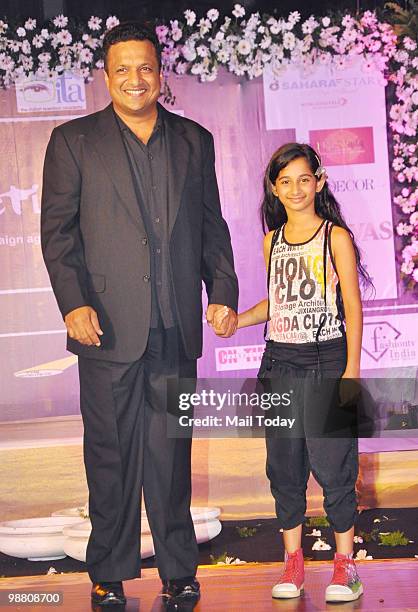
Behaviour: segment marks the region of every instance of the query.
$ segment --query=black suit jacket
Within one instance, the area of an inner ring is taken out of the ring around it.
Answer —
[[[101,348],[85,346],[67,337],[67,347],[71,352],[88,357],[121,362],[138,360],[146,348],[149,330],[151,307],[150,258],[149,243],[135,192],[129,162],[116,118],[111,105],[100,112],[65,123],[53,130],[45,157],[42,200],[41,229],[43,255],[58,304],[63,317],[72,310],[83,305],[90,305],[97,311],[103,332]],[[222,217],[214,165],[214,150],[212,134],[196,123],[169,112],[161,107],[165,122],[169,161],[169,240],[170,264],[177,314],[186,353],[189,358],[199,358],[202,347],[202,279],[206,286],[209,302],[223,304],[237,310],[238,289],[228,228]]]

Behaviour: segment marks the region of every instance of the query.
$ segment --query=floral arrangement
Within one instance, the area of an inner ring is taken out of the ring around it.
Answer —
[[[307,71],[316,63],[333,66],[342,70],[356,56],[363,57],[364,70],[378,69],[394,87],[394,99],[389,112],[391,129],[393,133],[393,165],[395,185],[394,203],[398,206],[399,220],[396,228],[400,241],[401,274],[410,290],[418,286],[418,148],[416,141],[418,122],[418,57],[417,44],[411,35],[411,26],[415,21],[402,15],[409,27],[398,37],[392,25],[379,19],[376,14],[368,11],[359,16],[335,15],[319,18],[312,16],[302,22],[300,12],[292,11],[286,19],[255,13],[248,15],[241,5],[235,4],[231,15],[222,17],[217,9],[210,9],[205,16],[199,19],[194,11],[186,10],[181,18],[156,26],[156,33],[161,44],[166,100],[170,98],[167,80],[169,73],[195,75],[202,81],[215,81],[221,66],[239,77],[244,76],[250,79],[261,76],[267,65],[278,77],[288,64],[299,64]],[[110,16],[106,20],[93,16],[84,24],[63,15],[59,15],[40,28],[34,18],[13,24],[0,20],[0,86],[9,87],[27,75],[34,74],[39,78],[52,79],[68,69],[88,80],[92,80],[92,71],[103,67],[101,49],[104,32],[119,23],[117,16]],[[399,6],[391,2],[392,11]]]

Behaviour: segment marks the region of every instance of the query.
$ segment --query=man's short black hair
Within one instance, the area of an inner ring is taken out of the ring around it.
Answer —
[[[136,21],[127,21],[121,23],[107,31],[103,39],[103,50],[104,68],[107,73],[107,59],[109,50],[112,45],[122,42],[134,40],[142,41],[147,40],[152,43],[156,51],[159,68],[161,68],[161,47],[154,29],[149,24]]]

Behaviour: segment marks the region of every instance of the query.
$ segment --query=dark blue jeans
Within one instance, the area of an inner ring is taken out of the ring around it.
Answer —
[[[352,437],[311,437],[307,435],[287,435],[278,437],[266,430],[267,464],[266,469],[276,506],[276,511],[280,527],[287,530],[305,522],[307,481],[311,472],[324,491],[324,508],[331,526],[337,532],[345,532],[353,526],[357,515],[357,505],[355,486],[358,474],[358,440]],[[311,421],[315,418],[315,390],[318,383],[318,364],[322,378],[336,381],[341,377],[346,365],[346,342],[343,338],[334,340],[298,345],[271,342],[267,343],[260,368],[259,377],[260,381],[265,384],[277,381],[280,388],[284,388],[286,381],[292,380],[297,392],[298,400],[293,408],[295,419],[303,419],[303,415]],[[327,395],[328,400],[332,401],[332,393]]]

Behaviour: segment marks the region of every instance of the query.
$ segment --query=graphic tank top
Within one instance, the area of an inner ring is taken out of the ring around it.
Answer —
[[[341,337],[345,334],[339,307],[340,299],[339,282],[330,247],[330,234],[333,224],[324,220],[313,236],[307,242],[292,244],[287,242],[284,236],[284,224],[280,229],[271,253],[269,284],[269,310],[268,339],[276,342],[293,343],[304,343],[329,340]],[[324,263],[326,268],[324,273]]]

